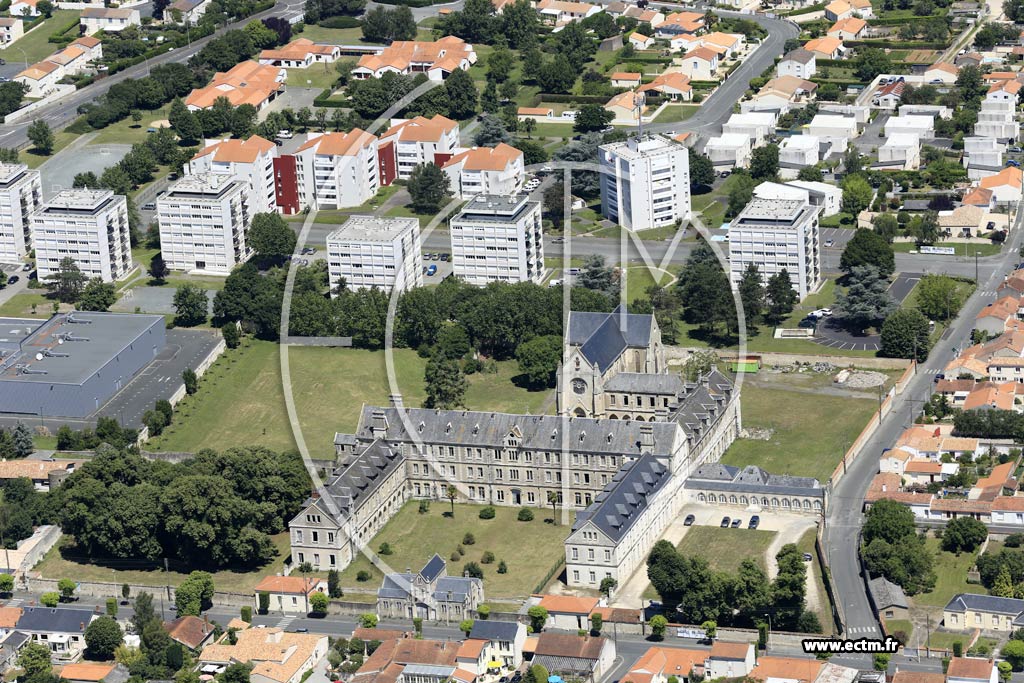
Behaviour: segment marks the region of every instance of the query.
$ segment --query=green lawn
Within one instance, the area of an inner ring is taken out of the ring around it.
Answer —
[[[626,301],[633,301],[633,300],[646,297],[646,290],[650,287],[656,284],[663,284],[669,281],[671,275],[666,271],[657,270],[653,272],[645,265],[641,266],[631,266],[626,269],[626,282],[627,288],[626,297]],[[657,274],[657,281],[655,277]]]
[[[181,402],[173,424],[160,436],[149,442],[149,450],[192,451],[202,448],[222,449],[241,444],[259,444],[276,450],[295,447],[284,404],[278,344],[249,340],[242,348],[227,351],[202,380],[199,392]],[[392,390],[388,387],[384,353],[355,349],[300,347],[289,349],[293,393],[305,440],[312,454],[322,457],[331,455],[331,444],[335,431],[354,431],[362,404],[387,405]],[[514,361],[500,363],[497,374],[478,373],[470,376],[465,403],[473,409],[539,414],[549,392],[524,390],[510,381],[518,372]],[[420,406],[425,398],[422,378],[426,361],[409,349],[395,349],[394,356],[398,387],[408,407]]]
[[[663,109],[654,119],[654,123],[662,123],[681,122],[690,118],[699,110],[699,106],[692,105],[670,104]]]
[[[178,586],[189,574],[174,571],[164,572],[160,562],[148,563],[144,560],[132,561],[115,561],[109,564],[78,562],[61,553],[70,542],[69,536],[65,538],[52,548],[34,568],[46,579],[72,578],[77,581],[90,581],[138,584],[156,586]],[[278,552],[274,560],[262,567],[254,567],[247,571],[237,571],[225,570],[213,572],[213,578],[216,589],[222,591],[251,593],[256,585],[264,576],[282,572],[284,560],[290,553],[289,534],[285,532],[270,536]]]
[[[137,124],[129,117],[112,124],[100,130],[90,144],[133,144],[144,142],[148,136],[147,130],[152,127],[153,122],[166,121],[170,110],[170,103],[152,111],[144,111],[142,120]]]
[[[299,36],[313,41],[317,43],[338,44],[347,44],[352,45],[362,43],[362,29],[358,27],[343,29],[336,29],[306,24]]]
[[[575,134],[573,124],[571,121],[565,123],[557,122],[552,122],[541,120],[537,120],[536,126],[529,136],[533,138],[570,138]],[[520,131],[520,137],[527,137],[524,131]]]
[[[79,136],[77,134],[66,131],[54,132],[54,144],[52,152],[48,155],[46,155],[36,152],[35,148],[31,146],[19,151],[19,156],[20,160],[31,168],[37,168],[65,148]]]
[[[18,64],[23,68],[26,60],[30,65],[44,59],[59,50],[60,46],[48,42],[49,35],[67,26],[72,20],[80,15],[80,11],[68,10],[56,10],[50,18],[35,27],[9,47],[0,51],[0,57],[12,64]]]
[[[937,649],[941,649],[952,650],[954,642],[961,641],[966,651],[966,647],[971,638],[971,633],[954,633],[933,631],[928,640],[928,646]],[[976,641],[975,646],[984,645],[988,645],[988,650],[990,653],[998,641],[994,639],[982,636]]]
[[[808,529],[800,539],[797,545],[799,550],[804,553],[810,553],[814,559],[806,565],[809,573],[809,580],[814,582],[817,586],[817,591],[822,600],[816,612],[825,634],[832,634],[834,630],[834,623],[829,602],[829,597],[825,587],[821,568],[815,550],[816,529]]]
[[[333,64],[322,63],[324,64],[316,64],[304,69],[287,69],[288,74],[286,82],[286,86],[301,88],[310,88],[321,90],[334,87],[340,77]]]
[[[17,294],[0,306],[0,316],[7,317],[29,317],[48,318],[52,313],[52,301],[46,298],[44,289],[22,292]]]
[[[380,557],[390,567],[399,571],[420,569],[435,552],[448,562],[448,575],[460,576],[464,562],[475,561],[483,568],[485,592],[489,602],[497,598],[524,598],[534,591],[550,569],[564,556],[563,542],[570,528],[544,522],[551,517],[551,508],[535,509],[533,522],[517,521],[518,508],[495,505],[496,517],[490,520],[481,520],[478,515],[481,505],[456,504],[453,518],[442,516],[452,509],[447,501],[433,501],[427,514],[418,514],[418,502],[412,501],[404,506],[370,542],[369,549],[376,552],[385,541],[394,554]],[[381,571],[361,554],[341,575],[343,586],[377,587],[382,577]],[[452,561],[451,557],[467,532],[475,537],[474,545],[463,545],[466,554],[459,561]],[[495,554],[495,564],[479,564],[485,550]],[[368,571],[372,577],[367,581],[357,582],[358,571]],[[508,568],[507,574],[497,574],[499,560],[504,560]]]
[[[966,580],[967,572],[974,564],[977,555],[970,553],[962,553],[959,557],[952,553],[942,551],[938,539],[928,538],[926,542],[928,548],[934,553],[935,559],[934,566],[937,577],[935,588],[930,592],[913,596],[914,605],[933,607],[943,607],[955,595],[959,593],[968,593],[987,594],[986,588],[979,584],[968,584]]]
[[[910,620],[896,619],[889,619],[884,621],[887,633],[892,634],[901,631],[907,635],[907,643],[910,644],[914,642],[911,638],[913,633],[913,625]]]
[[[724,463],[737,466],[758,465],[771,472],[814,477],[824,484],[877,407],[877,401],[790,391],[782,387],[764,388],[748,384],[743,387],[741,399],[744,427],[749,428],[767,428],[773,430],[770,440],[737,439],[729,448],[722,459]]]
[[[750,558],[756,561],[763,569],[767,569],[765,554],[778,532],[743,528],[735,529],[710,526],[691,526],[677,547],[680,553],[686,556],[701,556],[707,559],[711,568],[717,571],[735,573],[744,559]]]
[[[961,256],[974,256],[975,252],[981,252],[977,255],[984,257],[999,254],[1002,245],[989,243],[944,242],[934,245],[940,247],[953,247],[956,251],[956,255]],[[913,242],[894,242],[892,245],[894,253],[907,253],[918,250],[917,245]]]

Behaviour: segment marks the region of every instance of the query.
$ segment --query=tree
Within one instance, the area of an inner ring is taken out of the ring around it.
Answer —
[[[197,616],[212,605],[212,600],[214,593],[214,587],[212,575],[204,571],[192,571],[178,587],[175,592],[175,603],[179,616],[192,615]]]
[[[158,252],[152,257],[148,271],[155,284],[162,284],[166,279],[170,272],[160,252]]]
[[[454,503],[457,498],[458,493],[456,487],[449,484],[445,490],[445,496],[449,499],[451,507],[451,516],[454,517]]]
[[[905,358],[915,358],[919,363],[927,358],[930,347],[930,329],[929,322],[920,311],[912,309],[898,309],[885,320],[881,330],[881,346],[879,355],[886,357]]]
[[[577,72],[564,55],[556,54],[552,60],[542,64],[537,75],[537,80],[543,92],[559,94],[564,94],[571,91],[577,78]]]
[[[175,325],[183,327],[192,327],[206,322],[209,303],[206,292],[197,285],[187,283],[177,287],[173,299],[173,303],[175,310],[175,316],[174,321]]]
[[[915,241],[918,247],[925,244],[934,244],[939,238],[939,228],[937,211],[929,211],[917,217],[911,222],[908,232],[915,237]]]
[[[234,349],[240,345],[241,339],[241,334],[238,325],[234,323],[228,323],[221,328],[221,333],[227,348]]]
[[[998,673],[1000,681],[1004,683],[1009,683],[1012,677],[1012,665],[1006,661],[1002,661],[997,664]]]
[[[851,214],[855,220],[861,212],[870,206],[874,192],[867,180],[859,175],[847,175],[842,182],[842,210],[846,213]]]
[[[58,581],[57,587],[60,593],[61,601],[70,601],[74,598],[74,593],[77,587],[76,582],[68,578],[63,578]]]
[[[888,277],[895,271],[895,261],[893,249],[883,237],[870,230],[858,229],[845,247],[840,260],[840,269],[849,275],[853,269],[859,266],[869,266],[873,268],[883,277]]]
[[[990,594],[1000,597],[1005,597],[1010,598],[1014,597],[1015,591],[1011,575],[1007,566],[1003,564],[1000,568],[994,584],[990,589]]]
[[[823,180],[823,174],[820,168],[816,166],[804,166],[798,173],[797,179],[802,181],[815,182],[819,182]]]
[[[329,597],[320,591],[314,591],[309,597],[309,602],[312,613],[317,616],[321,616],[326,614],[329,606]]]
[[[0,120],[4,117],[20,108],[24,96],[29,88],[20,82],[10,81],[0,84]]]
[[[666,618],[662,615],[658,614],[651,618],[649,625],[651,629],[651,634],[653,639],[658,641],[663,640],[667,628],[668,622]]]
[[[0,594],[9,595],[14,591],[14,577],[9,574],[0,574]]]
[[[473,138],[474,145],[485,147],[494,147],[501,143],[510,143],[512,138],[501,119],[491,114],[486,114],[481,121]]]
[[[916,535],[913,512],[906,505],[890,500],[884,499],[874,503],[867,513],[862,529],[863,541],[868,544],[876,539],[880,539],[890,543],[896,543],[909,536]]]
[[[981,521],[968,517],[958,517],[947,524],[942,536],[942,546],[944,550],[958,554],[963,551],[972,552],[984,543],[988,535],[987,527]]]
[[[892,60],[886,52],[877,48],[867,48],[858,51],[858,57],[853,61],[853,65],[857,79],[868,83],[880,74],[893,73],[894,67]]]
[[[536,605],[529,608],[527,612],[532,630],[532,632],[537,633],[541,632],[547,621],[549,614],[546,608]]]
[[[764,311],[766,294],[761,274],[756,263],[751,262],[744,271],[738,284],[738,288],[747,324],[751,325],[759,318]]]
[[[416,166],[413,170],[408,181],[408,189],[411,199],[411,207],[418,213],[426,214],[431,213],[436,214],[452,195],[448,175],[435,164],[431,162]]]
[[[532,133],[536,128],[537,123],[535,119],[531,117],[529,117],[522,121],[522,129],[527,133],[527,137],[532,137]]]
[[[18,666],[24,670],[26,680],[35,680],[41,674],[49,673],[51,669],[50,649],[44,644],[33,642],[28,642],[20,651],[17,658]]]
[[[711,185],[714,181],[715,176],[713,164],[707,156],[696,152],[692,147],[688,149],[689,159],[690,182],[691,186],[702,185]]]
[[[890,654],[884,653],[879,653],[873,655],[873,668],[877,671],[887,671],[891,656]]]
[[[516,357],[519,369],[527,378],[531,385],[537,387],[554,387],[557,369],[562,359],[562,337],[554,335],[539,336],[518,346],[516,350]]]
[[[611,577],[606,577],[601,580],[599,590],[606,598],[610,598],[610,594],[618,585],[617,580]]]
[[[24,458],[32,454],[35,450],[34,442],[31,430],[24,422],[18,421],[11,433],[12,443],[12,447],[15,457],[20,458]]]
[[[29,127],[27,131],[27,135],[37,153],[48,156],[52,153],[54,145],[54,135],[49,125],[42,119],[36,119]]]
[[[784,268],[770,277],[765,289],[765,294],[768,316],[772,322],[778,323],[792,312],[799,298],[793,287],[788,271]]]
[[[365,628],[374,628],[377,626],[378,620],[377,616],[372,613],[365,613],[359,616],[360,627]]]
[[[753,190],[756,184],[753,178],[747,173],[736,172],[734,176],[733,184],[729,191],[728,198],[728,203],[726,213],[729,217],[735,216],[740,213],[745,206],[750,202],[753,196]]]
[[[751,158],[750,173],[751,177],[757,180],[767,180],[777,176],[779,169],[779,151],[777,145],[766,145],[768,146],[759,147],[754,150]]]
[[[328,573],[328,594],[330,598],[335,599],[343,597],[343,592],[340,580],[340,573],[336,570],[331,569]]]
[[[259,258],[272,263],[280,262],[294,251],[297,240],[297,234],[289,227],[280,214],[272,212],[254,214],[247,239]]]
[[[449,409],[464,405],[464,398],[468,383],[458,362],[441,354],[436,354],[427,364],[425,370],[426,397],[425,407]]]
[[[47,287],[61,303],[73,303],[80,297],[82,289],[88,278],[80,269],[74,259],[70,256],[62,258],[58,266],[58,270],[45,278]]]
[[[228,665],[218,677],[219,683],[250,683],[250,674],[254,664],[237,662]]]
[[[456,69],[446,78],[444,87],[449,108],[449,115],[453,118],[459,120],[469,118],[476,113],[479,96],[475,85],[470,75],[462,69]]]
[[[108,660],[112,658],[116,649],[123,644],[123,633],[120,626],[112,616],[101,616],[90,623],[83,634],[88,650],[88,654],[91,659]]]
[[[60,593],[55,591],[44,592],[40,597],[40,603],[48,607],[56,607],[60,601]]]
[[[888,213],[878,213],[872,219],[872,223],[875,233],[884,238],[886,242],[891,243],[896,235],[899,228],[898,222],[895,215]]]
[[[861,332],[871,327],[880,325],[896,309],[896,304],[888,293],[888,282],[881,276],[876,268],[866,265],[853,267],[848,276],[849,286],[846,292],[838,294],[836,304],[836,319],[853,331]]]
[[[168,115],[168,121],[172,129],[178,136],[183,145],[193,145],[201,141],[203,137],[203,129],[196,115],[188,109],[181,98],[175,98],[172,102]]]
[[[596,613],[591,614],[590,621],[591,625],[590,629],[591,635],[595,636],[599,635],[603,625],[603,619],[600,613]]]
[[[77,303],[77,308],[84,311],[108,311],[111,306],[116,302],[117,298],[115,286],[111,283],[105,283],[101,278],[97,277],[89,280],[83,289],[80,297]]]
[[[1000,649],[1000,656],[1010,664],[1014,671],[1019,671],[1024,670],[1024,641],[1018,640],[1010,640]]]
[[[198,377],[194,370],[190,368],[186,368],[182,373],[182,378],[184,386],[188,395],[194,395],[198,390]]]
[[[717,624],[714,620],[709,620],[702,623],[701,626],[705,633],[705,639],[712,642],[715,638],[717,633]]]
[[[574,124],[574,131],[580,133],[600,131],[606,127],[614,118],[614,114],[602,105],[598,104],[584,104],[579,107]]]
[[[474,622],[472,619],[463,619],[459,624],[459,630],[463,632],[466,637],[468,638],[473,628]]]

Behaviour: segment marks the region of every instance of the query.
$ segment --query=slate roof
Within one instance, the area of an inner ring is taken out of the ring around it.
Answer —
[[[608,485],[585,510],[577,514],[572,530],[577,531],[589,522],[615,542],[619,541],[647,508],[650,500],[661,490],[670,478],[669,471],[663,462],[648,452],[636,460],[624,463]]]
[[[25,607],[16,627],[22,631],[64,633],[83,633],[86,627],[92,620],[96,616],[92,610],[61,607],[56,608],[38,607]]]
[[[408,572],[400,573],[393,573],[385,575],[382,585],[377,594],[379,598],[405,599],[410,596],[409,586],[419,578],[433,587],[433,597],[440,602],[464,602],[474,583],[481,583],[480,579],[465,577],[456,577],[442,576],[446,567],[445,561],[435,554],[417,575]]]
[[[685,391],[685,385],[679,375],[673,373],[669,374],[635,373],[617,373],[609,381],[605,382],[604,387],[605,392],[616,392],[650,394],[666,394],[677,395]]]
[[[342,514],[357,507],[360,501],[373,492],[385,478],[404,462],[404,455],[400,452],[394,451],[386,444],[374,440],[363,452],[351,457],[336,471],[332,479],[327,483],[326,490],[331,496]],[[322,506],[324,513],[331,514],[327,506]],[[314,500],[309,500],[306,504],[310,504]]]
[[[782,61],[795,61],[803,64],[807,64],[813,59],[815,59],[815,55],[811,51],[801,48],[792,50],[783,57]]]
[[[628,348],[645,348],[649,345],[653,324],[653,316],[640,314],[628,314],[620,304],[612,313],[570,312],[568,325],[567,344],[574,346],[581,346],[583,355],[603,372]]]
[[[737,468],[722,465],[718,463],[699,466],[684,483],[684,488],[735,492],[739,493],[772,494],[811,496],[824,498],[825,490],[816,478],[771,474],[757,466],[751,465],[737,471]],[[728,473],[734,474],[731,479],[726,478]]]
[[[420,571],[420,575],[428,582],[434,582],[446,568],[446,564],[442,558],[435,553],[434,555]]]
[[[878,577],[869,581],[869,586],[876,608],[880,610],[889,607],[893,607],[907,609],[908,605],[904,592],[900,586],[889,581],[884,577]]]
[[[964,613],[969,610],[1017,616],[1024,612],[1024,600],[979,594],[957,594],[944,606],[944,611],[959,613]]]
[[[490,641],[514,641],[520,627],[519,622],[502,622],[476,619],[468,639],[474,639]]]

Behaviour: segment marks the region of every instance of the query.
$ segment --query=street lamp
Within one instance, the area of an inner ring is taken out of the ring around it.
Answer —
[[[982,252],[975,250],[975,282],[976,286],[980,285],[979,279],[978,262],[978,258]]]
[[[767,652],[769,648],[771,631],[772,630],[771,625],[770,615],[766,613],[764,615],[768,621],[768,633],[766,638],[765,647],[765,651]]]

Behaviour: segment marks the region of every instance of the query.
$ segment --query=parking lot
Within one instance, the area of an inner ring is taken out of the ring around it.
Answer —
[[[425,284],[436,284],[438,283],[453,272],[453,266],[450,252],[444,251],[424,251],[422,255],[423,264],[422,268]]]

